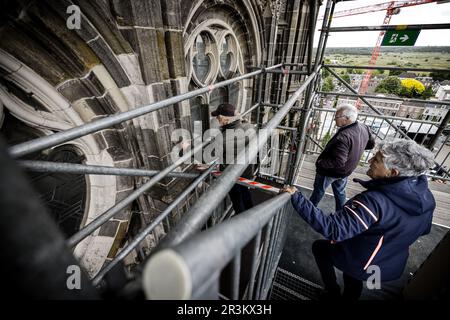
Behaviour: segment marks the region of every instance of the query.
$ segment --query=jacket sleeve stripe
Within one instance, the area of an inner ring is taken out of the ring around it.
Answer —
[[[366,224],[359,216],[356,212],[347,206],[344,206],[346,209],[353,213],[356,217],[361,223],[365,228],[367,231],[368,227]]]
[[[379,241],[375,249],[369,259],[364,268],[365,271],[370,265],[370,264],[380,249],[382,245],[384,237],[385,236],[382,236]]]
[[[372,217],[377,223],[378,219],[376,215],[365,205],[359,201],[355,200],[352,201],[358,204],[368,212]]]

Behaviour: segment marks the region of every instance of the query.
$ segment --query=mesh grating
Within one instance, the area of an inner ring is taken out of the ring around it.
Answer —
[[[271,291],[270,298],[272,300],[317,300],[319,294],[322,290],[322,287],[312,282],[290,272],[278,267]]]

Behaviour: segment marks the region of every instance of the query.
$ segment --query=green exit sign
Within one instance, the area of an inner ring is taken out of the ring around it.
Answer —
[[[385,33],[381,46],[414,46],[415,43],[419,35],[421,30],[419,29],[417,30],[389,30]]]

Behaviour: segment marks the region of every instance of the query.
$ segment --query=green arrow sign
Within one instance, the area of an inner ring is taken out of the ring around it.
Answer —
[[[381,46],[414,46],[415,43],[418,37],[421,30],[417,30],[389,30],[385,33]]]

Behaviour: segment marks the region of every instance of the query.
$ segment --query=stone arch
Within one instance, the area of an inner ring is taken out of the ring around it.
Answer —
[[[26,92],[32,95],[34,99],[42,102],[47,111],[35,110],[15,95],[8,91],[2,83],[0,87],[0,98],[3,104],[11,114],[28,125],[37,128],[44,134],[50,134],[54,131],[69,129],[84,122],[70,106],[69,102],[52,86],[27,66],[3,51],[0,51],[0,67],[9,73],[6,79],[18,85]],[[111,176],[88,176],[87,181],[87,199],[82,226],[87,224],[100,214],[113,206],[116,200],[117,188],[116,178]],[[75,253],[87,270],[93,273],[103,264],[115,240],[115,235],[101,238],[93,236],[88,238],[75,248]],[[82,152],[85,157],[85,164],[114,166],[115,162],[111,155],[92,134],[65,144],[74,146]],[[96,259],[92,258],[94,250]],[[58,106],[59,110],[51,109]],[[100,228],[96,233],[101,233]]]
[[[3,71],[4,79],[39,103],[43,107],[40,111],[28,105],[5,87],[4,82],[0,87],[0,95],[2,102],[12,115],[45,134],[68,129],[96,119],[105,115],[127,110],[131,107],[120,87],[131,85],[131,81],[136,79],[136,67],[129,61],[134,59],[122,41],[118,41],[121,37],[119,32],[111,32],[110,24],[96,21],[97,27],[84,15],[82,22],[84,28],[78,33],[65,29],[65,1],[23,7],[18,3],[9,2],[13,8],[5,20],[1,31],[2,45],[0,52],[0,66]],[[133,166],[132,147],[125,137],[133,134],[131,129],[121,125],[69,142],[83,152],[86,164],[114,166]],[[114,257],[124,238],[127,229],[130,211],[126,209],[78,245],[73,251],[90,275],[94,275],[107,260]],[[134,189],[133,179],[126,177],[100,176],[87,176],[87,196],[85,216],[81,228],[122,199]],[[19,14],[11,16],[11,12]]]

